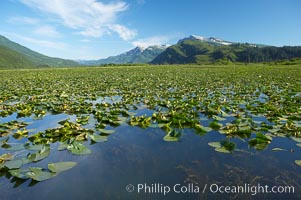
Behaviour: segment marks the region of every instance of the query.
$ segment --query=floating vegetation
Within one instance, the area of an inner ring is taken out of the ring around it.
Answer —
[[[300,148],[301,140],[301,68],[285,66],[252,66],[202,67],[180,66],[146,66],[138,67],[50,69],[14,71],[0,71],[0,147],[0,170],[18,178],[40,181],[46,180],[74,166],[73,162],[52,163],[48,158],[52,151],[65,151],[75,155],[87,155],[92,153],[89,147],[89,143],[99,143],[109,141],[117,126],[135,126],[145,129],[157,128],[162,130],[165,134],[162,140],[169,142],[180,141],[186,129],[193,130],[198,136],[213,132],[218,133],[223,137],[222,141],[208,142],[209,146],[222,153],[235,153],[237,146],[234,140],[239,139],[255,150],[286,151],[280,147],[269,149],[274,137],[282,137],[293,140]],[[63,121],[51,122],[51,128],[37,131],[28,129],[29,124],[44,123],[44,117],[62,114],[67,116]],[[50,161],[47,169],[30,166],[42,160]],[[53,149],[55,143],[58,147]],[[301,165],[297,159],[296,164]]]
[[[295,163],[300,166],[301,166],[301,160],[295,160]]]
[[[208,145],[215,148],[215,151],[223,153],[231,153],[234,149],[235,151],[236,145],[234,142],[229,142],[231,141],[223,140],[225,141],[217,142],[212,142],[208,143]]]
[[[258,150],[262,150],[266,148],[271,142],[272,138],[266,135],[261,133],[257,133],[255,138],[254,138],[250,140],[249,141],[249,145],[257,149]]]
[[[38,168],[40,167],[30,167],[27,169],[21,169],[9,170],[10,174],[15,177],[22,179],[28,179],[30,178],[36,181],[44,181],[48,179],[52,178],[62,172],[66,170],[70,169],[76,165],[76,163],[74,162],[60,162],[58,163],[49,163],[48,165],[48,169]]]

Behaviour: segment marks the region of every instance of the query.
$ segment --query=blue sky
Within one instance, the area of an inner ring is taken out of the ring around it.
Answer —
[[[138,45],[143,46],[163,44],[174,44],[180,39],[192,35],[198,35],[206,37],[216,37],[231,41],[257,43],[279,46],[288,45],[301,45],[301,0],[295,0],[121,0],[117,1],[107,0],[1,0],[0,7],[0,34],[31,49],[50,56],[73,59],[97,59],[119,54],[133,48]]]

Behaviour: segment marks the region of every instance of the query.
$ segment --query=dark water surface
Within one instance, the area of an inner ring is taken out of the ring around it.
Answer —
[[[92,150],[92,154],[84,156],[75,156],[66,151],[57,151],[58,143],[51,145],[52,150],[50,156],[34,165],[46,168],[48,162],[73,161],[78,162],[75,167],[47,181],[39,182],[28,180],[23,181],[14,179],[2,172],[0,180],[0,200],[32,199],[30,200],[75,199],[200,199],[297,199],[301,197],[301,168],[293,162],[300,157],[301,149],[296,146],[296,142],[287,138],[274,138],[272,143],[264,151],[257,151],[253,148],[249,148],[247,143],[239,139],[234,139],[239,150],[230,154],[218,153],[207,142],[222,141],[225,137],[214,130],[202,136],[195,134],[191,129],[185,129],[179,142],[166,142],[162,139],[165,135],[164,130],[153,128],[142,129],[124,124],[116,128],[116,132],[108,137],[108,142],[86,145]],[[275,194],[254,194],[254,188],[246,194],[230,194],[215,192],[216,186],[258,186],[258,184],[271,187],[276,186],[294,186],[294,195],[287,192]],[[48,128],[53,128],[58,121],[72,117],[63,114],[59,115],[47,115],[41,120],[36,120],[26,128],[42,131]],[[15,115],[1,119],[1,123],[13,120]],[[271,151],[276,147],[280,147],[288,151]],[[171,190],[167,194],[163,194],[163,188]],[[31,121],[30,118],[22,118],[18,120]],[[138,187],[142,187],[138,192]]]

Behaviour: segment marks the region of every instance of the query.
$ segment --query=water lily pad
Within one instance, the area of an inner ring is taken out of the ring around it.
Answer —
[[[84,155],[91,154],[91,150],[87,148],[84,144],[77,142],[73,142],[72,144],[68,145],[67,149],[73,154],[78,155]]]
[[[17,130],[17,132],[13,134],[13,136],[14,138],[19,140],[23,138],[24,137],[28,137],[28,132],[29,134],[28,130],[24,129],[22,130]]]
[[[221,143],[219,142],[209,142],[208,145],[215,148],[221,148]]]
[[[214,114],[213,119],[214,119],[218,121],[225,121],[226,119],[222,117],[215,115]]]
[[[221,128],[223,125],[222,124],[217,122],[218,121],[214,121],[210,122],[209,126],[213,129],[217,130]]]
[[[278,148],[273,148],[272,151],[288,151],[286,149]]]
[[[20,159],[15,159],[17,160],[6,161],[4,165],[5,166],[9,169],[16,169],[20,168],[23,164],[23,161]]]
[[[58,173],[62,173],[60,172],[65,171],[74,167],[77,163],[75,162],[60,162],[56,163],[50,163],[48,164],[48,168],[51,172]]]
[[[14,156],[13,154],[2,154],[0,157],[0,161],[4,161],[13,160]]]
[[[93,142],[99,142],[97,143],[102,142],[106,142],[108,140],[107,137],[108,136],[103,136],[95,134],[91,135],[89,135],[89,136]]]
[[[33,161],[36,162],[42,160],[47,157],[49,156],[50,152],[50,147],[48,146],[44,146],[41,150],[37,152],[32,154],[33,158],[34,157]]]
[[[56,173],[44,171],[42,168],[34,167],[30,167],[29,169],[30,171],[26,173],[26,175],[27,177],[37,181],[44,181],[54,177],[58,174]]]
[[[224,117],[229,117],[230,115],[225,112],[226,111],[220,110],[221,115]]]
[[[88,133],[82,133],[78,135],[75,137],[75,140],[80,141],[86,140],[88,136]]]
[[[223,153],[230,153],[232,152],[228,150],[224,147],[218,147],[220,148],[215,148],[215,151]]]
[[[301,166],[301,160],[295,160],[295,163],[300,166]]]
[[[294,141],[301,143],[301,138],[291,137]]]
[[[7,147],[6,150],[9,151],[18,151],[26,149],[25,148],[24,144],[16,144],[12,145],[9,145],[8,149]]]
[[[199,135],[202,135],[208,132],[212,131],[212,128],[203,126],[200,124],[196,124],[195,123],[194,128]]]
[[[165,140],[163,141],[171,142],[175,142],[179,141],[179,139],[181,135],[181,133],[174,130],[171,131],[171,132],[164,136],[166,137],[162,138]]]
[[[234,142],[227,141],[229,140],[223,140],[225,141],[215,142],[209,142],[208,145],[215,148],[215,151],[223,153],[231,153],[234,149],[235,151],[236,145]]]
[[[68,145],[65,141],[64,143],[62,142],[61,141],[58,147],[58,151],[62,151],[67,149]]]
[[[269,136],[265,135],[261,133],[257,133],[256,136],[257,137],[250,140],[249,141],[249,145],[253,147],[258,150],[262,150],[266,148],[271,142],[272,138]]]
[[[12,176],[22,179],[26,179],[30,178],[25,174],[30,171],[27,169],[15,169],[13,170],[9,170],[9,172]]]
[[[115,130],[110,130],[102,129],[98,129],[101,133],[106,134],[111,134],[115,132]]]
[[[76,121],[78,123],[82,125],[84,125],[88,124],[88,123],[90,116],[88,115],[86,116],[82,116],[77,118]]]
[[[43,144],[35,145],[31,145],[27,144],[29,145],[25,145],[25,148],[31,151],[38,151],[42,150],[45,145]]]
[[[34,160],[36,157],[36,155],[34,154],[28,154],[27,157],[25,157],[21,158],[21,159],[23,163],[23,165],[28,164],[34,162]]]

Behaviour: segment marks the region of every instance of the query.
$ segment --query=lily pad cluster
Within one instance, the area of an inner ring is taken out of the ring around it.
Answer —
[[[19,169],[9,170],[10,174],[15,177],[22,179],[32,179],[36,181],[43,181],[54,177],[60,173],[66,170],[70,169],[76,165],[76,163],[74,162],[60,162],[58,163],[49,163],[48,165],[48,169],[44,169],[39,167],[30,167],[27,169]]]
[[[0,145],[2,154],[0,158],[1,170],[6,170],[13,176],[31,178],[35,180],[45,180],[37,178],[35,174],[39,174],[43,177],[48,177],[55,172],[51,168],[46,169],[36,168],[22,168],[28,163],[37,162],[46,158],[53,149],[49,149],[52,144],[58,144],[58,151],[67,151],[75,155],[86,155],[91,153],[88,143],[105,142],[118,126],[136,126],[144,129],[149,128],[160,128],[165,134],[161,139],[167,142],[175,142],[180,141],[185,129],[190,129],[200,136],[215,131],[225,138],[221,141],[213,141],[208,144],[220,153],[231,153],[238,149],[234,139],[240,139],[246,142],[250,148],[257,150],[268,149],[274,137],[284,137],[295,140],[299,147],[301,134],[301,67],[292,66],[251,66],[204,67],[184,66],[162,66],[90,68],[51,69],[14,71],[0,71]],[[70,116],[76,116],[74,120],[67,119],[57,123],[52,128],[37,132],[27,129],[27,124],[23,120],[30,118],[33,124],[46,116],[64,114]],[[19,156],[17,152],[24,151],[28,152],[26,156]]]

